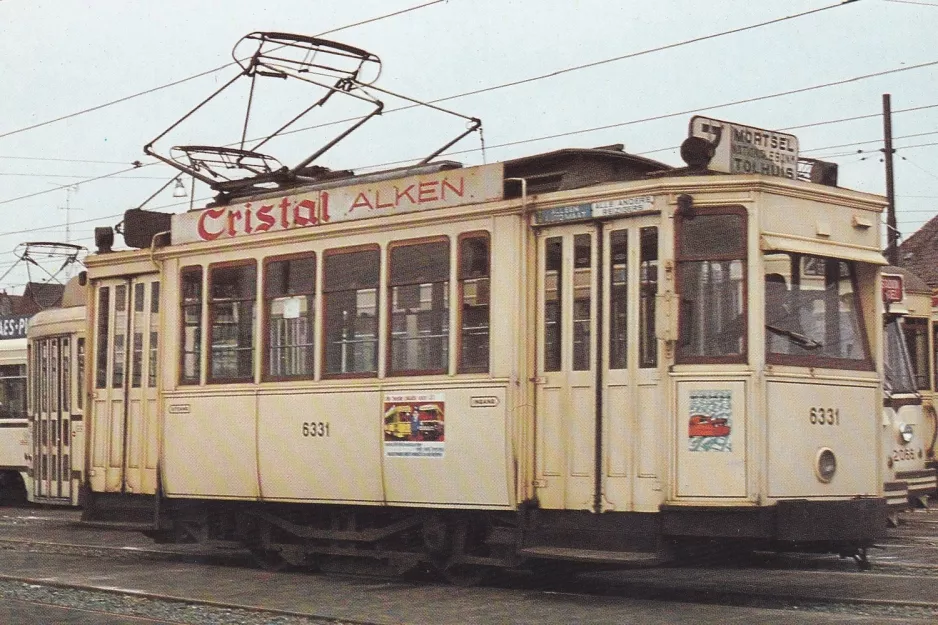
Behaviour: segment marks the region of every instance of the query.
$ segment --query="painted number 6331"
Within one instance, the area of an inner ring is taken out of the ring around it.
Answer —
[[[305,437],[330,437],[329,422],[303,422],[302,427],[302,435]]]
[[[840,425],[839,410],[838,408],[823,407],[812,407],[809,411],[809,421],[811,424],[822,425]]]

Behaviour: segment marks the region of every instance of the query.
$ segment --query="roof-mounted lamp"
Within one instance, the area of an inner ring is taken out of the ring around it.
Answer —
[[[175,180],[175,185],[172,194],[174,198],[184,198],[188,196],[188,193],[181,178],[177,177]]]

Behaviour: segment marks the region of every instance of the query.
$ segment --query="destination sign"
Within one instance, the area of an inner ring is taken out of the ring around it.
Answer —
[[[887,304],[897,303],[903,300],[904,296],[904,280],[902,274],[890,274],[882,273],[882,292],[883,302]]]
[[[0,340],[26,338],[29,315],[8,315],[6,316],[0,316]]]
[[[798,139],[793,135],[737,124],[700,116],[695,116],[691,119],[689,132],[691,136],[702,138],[715,145],[715,154],[709,165],[710,170],[732,173],[759,174],[797,180]]]
[[[320,189],[309,192],[197,210],[171,216],[172,244],[219,240],[265,233],[321,226],[325,224],[471,204],[501,199],[503,195],[503,167],[500,163],[469,168],[453,169],[428,174]]]
[[[596,218],[610,217],[646,211],[653,209],[654,196],[638,196],[640,197],[624,198],[567,206],[555,207],[542,210],[535,213],[535,225],[543,225]]]

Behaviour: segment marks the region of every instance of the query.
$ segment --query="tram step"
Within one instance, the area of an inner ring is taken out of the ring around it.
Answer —
[[[531,546],[520,550],[521,554],[532,557],[566,560],[584,562],[636,564],[655,564],[665,562],[659,554],[652,552],[619,551],[596,550],[550,546]]]

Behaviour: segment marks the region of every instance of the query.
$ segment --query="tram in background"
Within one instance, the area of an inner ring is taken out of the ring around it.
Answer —
[[[63,292],[60,307],[37,312],[30,320],[27,333],[29,352],[29,414],[30,422],[27,459],[29,466],[27,493],[31,502],[56,505],[79,505],[79,487],[83,480],[85,457],[84,424],[83,420],[86,386],[84,382],[86,355],[85,337],[87,320],[85,295],[86,289],[77,275],[69,280]]]
[[[795,137],[696,117],[682,152],[689,166],[678,169],[621,151],[621,146],[561,150],[473,168],[447,161],[364,175],[326,173],[300,183],[265,175],[261,189],[249,177],[203,208],[165,218],[128,212],[123,225],[124,240],[142,250],[112,251],[113,232],[98,230],[98,252],[85,259],[89,286],[88,469],[83,489],[87,520],[133,520],[158,540],[228,540],[247,545],[262,562],[312,565],[366,557],[402,570],[428,563],[452,580],[486,567],[512,567],[547,558],[612,563],[659,561],[687,543],[722,541],[766,548],[829,551],[865,560],[865,550],[885,531],[884,466],[879,460],[883,391],[880,219],[884,198],[796,178],[791,168],[765,165],[766,174],[721,172],[721,137],[739,142],[755,135],[796,152]],[[413,441],[414,424],[387,433],[388,416],[432,405],[436,436]],[[702,422],[721,424],[719,430],[700,431]]]
[[[26,407],[27,387],[27,351],[26,330],[27,316],[20,315],[9,317],[0,317],[0,502],[19,502],[25,499],[28,476],[28,423]]]
[[[936,425],[933,387],[931,334],[929,330],[931,310],[931,291],[923,280],[906,269],[890,266],[883,269],[883,296],[885,307],[883,449],[887,472],[885,492],[891,510],[890,519],[895,525],[897,511],[910,506],[927,507],[929,498],[938,491],[938,476],[933,466]]]

